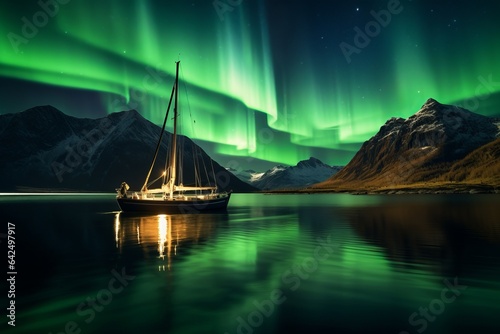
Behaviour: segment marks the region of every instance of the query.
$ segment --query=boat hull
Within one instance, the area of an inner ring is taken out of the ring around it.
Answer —
[[[228,195],[210,199],[204,200],[146,200],[130,198],[117,198],[118,204],[123,212],[136,212],[159,213],[187,213],[185,214],[215,211],[222,211],[226,210],[231,194],[229,193]]]

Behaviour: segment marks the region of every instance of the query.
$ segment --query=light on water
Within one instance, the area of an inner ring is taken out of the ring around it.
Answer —
[[[134,333],[143,331],[169,333],[370,333],[454,333],[482,328],[494,332],[500,329],[497,319],[500,294],[500,224],[497,218],[499,196],[434,195],[430,196],[357,196],[341,194],[293,195],[233,194],[227,213],[184,215],[131,215],[118,212],[113,195],[36,196],[0,196],[0,205],[4,220],[16,225],[18,275],[16,284],[16,333],[56,333],[79,330],[83,333],[119,332]]]

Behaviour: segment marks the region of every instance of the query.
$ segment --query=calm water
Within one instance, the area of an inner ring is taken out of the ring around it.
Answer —
[[[236,195],[232,197],[227,214],[136,216],[120,215],[113,195],[61,196],[0,196],[0,208],[3,230],[2,249],[7,254],[5,237],[7,221],[16,225],[16,332],[23,333],[382,333],[465,333],[479,330],[497,332],[500,328],[500,197],[493,195],[457,196],[356,196],[340,194],[316,195]],[[7,286],[2,285],[2,333],[7,327]]]

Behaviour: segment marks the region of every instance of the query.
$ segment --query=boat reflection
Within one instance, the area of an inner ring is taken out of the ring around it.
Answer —
[[[188,249],[194,245],[206,242],[215,231],[216,223],[224,221],[224,214],[205,214],[189,215],[185,214],[171,215],[164,214],[143,216],[134,215],[130,215],[120,212],[115,215],[114,229],[115,235],[115,245],[119,253],[122,254],[138,248],[142,251],[143,255],[146,259],[153,257],[159,259],[158,270],[163,271],[171,269],[174,257],[178,255],[179,249]]]

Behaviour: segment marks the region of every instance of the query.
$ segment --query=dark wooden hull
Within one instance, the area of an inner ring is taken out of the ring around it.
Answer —
[[[226,210],[231,195],[230,193],[226,196],[205,200],[177,200],[173,201],[165,200],[144,200],[129,198],[117,198],[118,204],[123,212],[134,212],[157,213],[184,213],[189,214],[213,211],[222,211]]]

